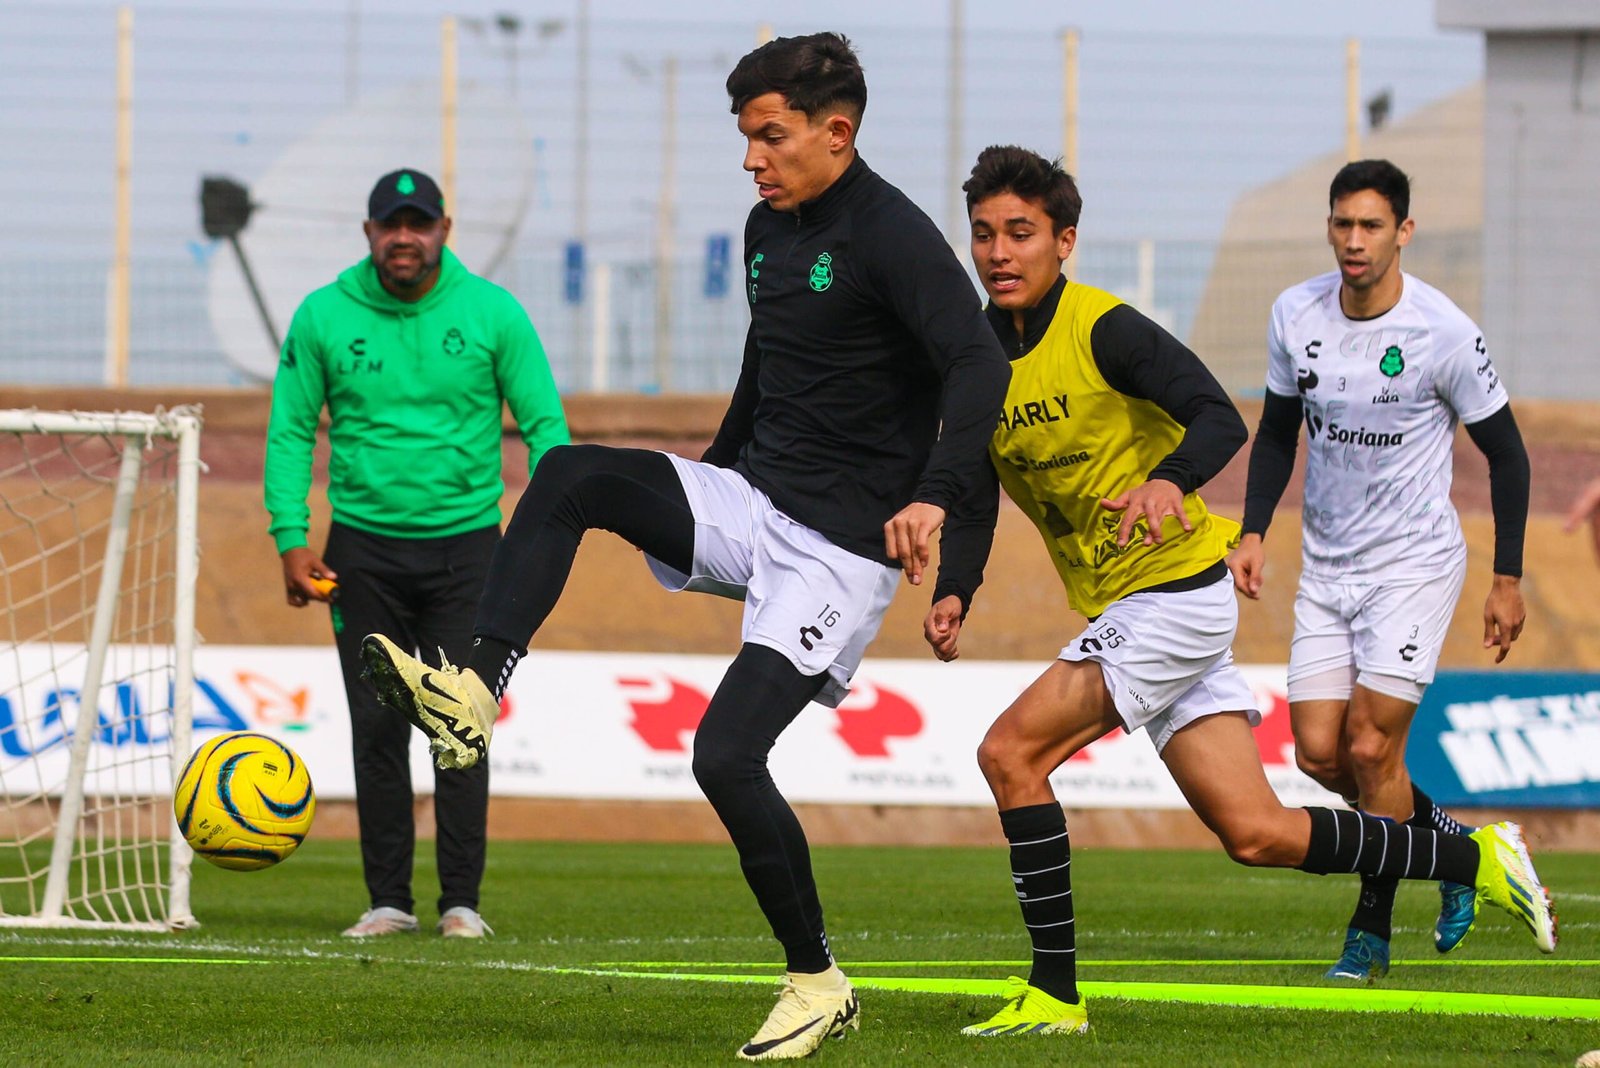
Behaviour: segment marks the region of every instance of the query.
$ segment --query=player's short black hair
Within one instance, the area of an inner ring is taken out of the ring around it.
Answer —
[[[867,103],[867,90],[862,67],[848,39],[839,33],[825,32],[802,36],[777,38],[744,55],[725,81],[733,114],[738,114],[751,99],[773,92],[780,93],[790,108],[804,112],[813,122],[835,111],[849,112],[858,126]]]
[[[970,176],[962,186],[969,216],[978,202],[1009,191],[1022,199],[1039,201],[1051,220],[1056,233],[1078,224],[1082,207],[1082,198],[1073,177],[1062,168],[1061,159],[1047,160],[1036,152],[1014,145],[986,147],[979,155]]]
[[[1385,159],[1368,159],[1348,163],[1337,172],[1330,185],[1329,200],[1330,212],[1337,199],[1362,190],[1372,190],[1384,197],[1390,204],[1397,225],[1409,218],[1410,179],[1399,167]]]

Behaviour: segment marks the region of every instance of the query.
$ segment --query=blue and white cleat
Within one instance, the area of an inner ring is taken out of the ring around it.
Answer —
[[[1324,978],[1369,983],[1388,974],[1390,957],[1389,942],[1373,933],[1349,927],[1341,958],[1326,972]]]
[[[1476,917],[1476,891],[1471,887],[1442,880],[1439,884],[1441,907],[1434,931],[1436,950],[1441,953],[1447,953],[1456,948],[1473,928]]]

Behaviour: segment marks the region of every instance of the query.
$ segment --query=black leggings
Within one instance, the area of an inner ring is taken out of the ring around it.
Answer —
[[[473,632],[524,648],[555,606],[569,576],[579,543],[588,528],[612,531],[670,567],[687,574],[693,565],[694,519],[675,468],[665,454],[648,450],[583,445],[553,447],[543,456],[494,555]]]
[[[552,448],[541,460],[496,551],[479,609],[474,633],[524,647],[558,602],[584,532],[592,528],[613,531],[661,562],[687,575],[692,569],[695,521],[675,468],[663,453],[585,445]],[[803,829],[769,774],[766,759],[777,738],[822,688],[827,675],[804,676],[784,655],[765,646],[744,644],[713,696],[696,733],[693,763],[694,776],[731,836],[747,880],[795,970],[821,971],[827,963],[822,916]]]

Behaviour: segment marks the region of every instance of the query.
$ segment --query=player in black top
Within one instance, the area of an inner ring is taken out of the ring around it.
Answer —
[[[919,585],[929,559],[929,539],[987,466],[986,452],[1009,380],[1009,368],[963,269],[931,220],[860,158],[854,144],[867,96],[860,64],[844,37],[825,33],[775,40],[742,58],[726,83],[761,199],[746,222],[745,280],[752,319],[738,383],[716,438],[699,463],[657,452],[588,445],[548,451],[521,500],[492,565],[465,671],[429,669],[375,635],[367,641],[368,662],[379,691],[431,737],[442,764],[474,764],[485,752],[500,696],[514,665],[560,596],[581,536],[591,528],[611,530],[645,551],[657,578],[671,588],[713,592],[745,601],[742,646],[710,703],[696,735],[693,771],[737,847],[745,876],[787,955],[787,974],[776,1008],[739,1055],[749,1059],[800,1057],[859,1022],[856,996],[829,951],[804,832],[767,772],[767,755],[779,735],[810,701],[837,705],[903,572]]]

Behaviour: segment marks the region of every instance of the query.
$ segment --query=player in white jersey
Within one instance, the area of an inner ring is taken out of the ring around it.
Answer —
[[[1343,167],[1331,182],[1328,236],[1339,267],[1281,293],[1271,312],[1266,402],[1250,460],[1242,541],[1228,559],[1238,590],[1255,599],[1263,586],[1266,530],[1292,472],[1302,421],[1307,443],[1300,581],[1287,685],[1299,767],[1370,815],[1452,832],[1460,826],[1412,784],[1403,759],[1411,720],[1434,671],[1465,575],[1467,550],[1451,495],[1453,434],[1459,421],[1488,459],[1496,536],[1494,574],[1484,609],[1484,643],[1503,662],[1525,621],[1520,579],[1530,466],[1504,390],[1476,324],[1442,293],[1400,269],[1401,251],[1413,234],[1407,176],[1388,160],[1362,160]],[[1363,878],[1361,898],[1349,924],[1344,951],[1328,977],[1369,980],[1387,973],[1395,881]],[[1443,904],[1434,939],[1441,953],[1454,947],[1471,927],[1472,890],[1441,883]]]

